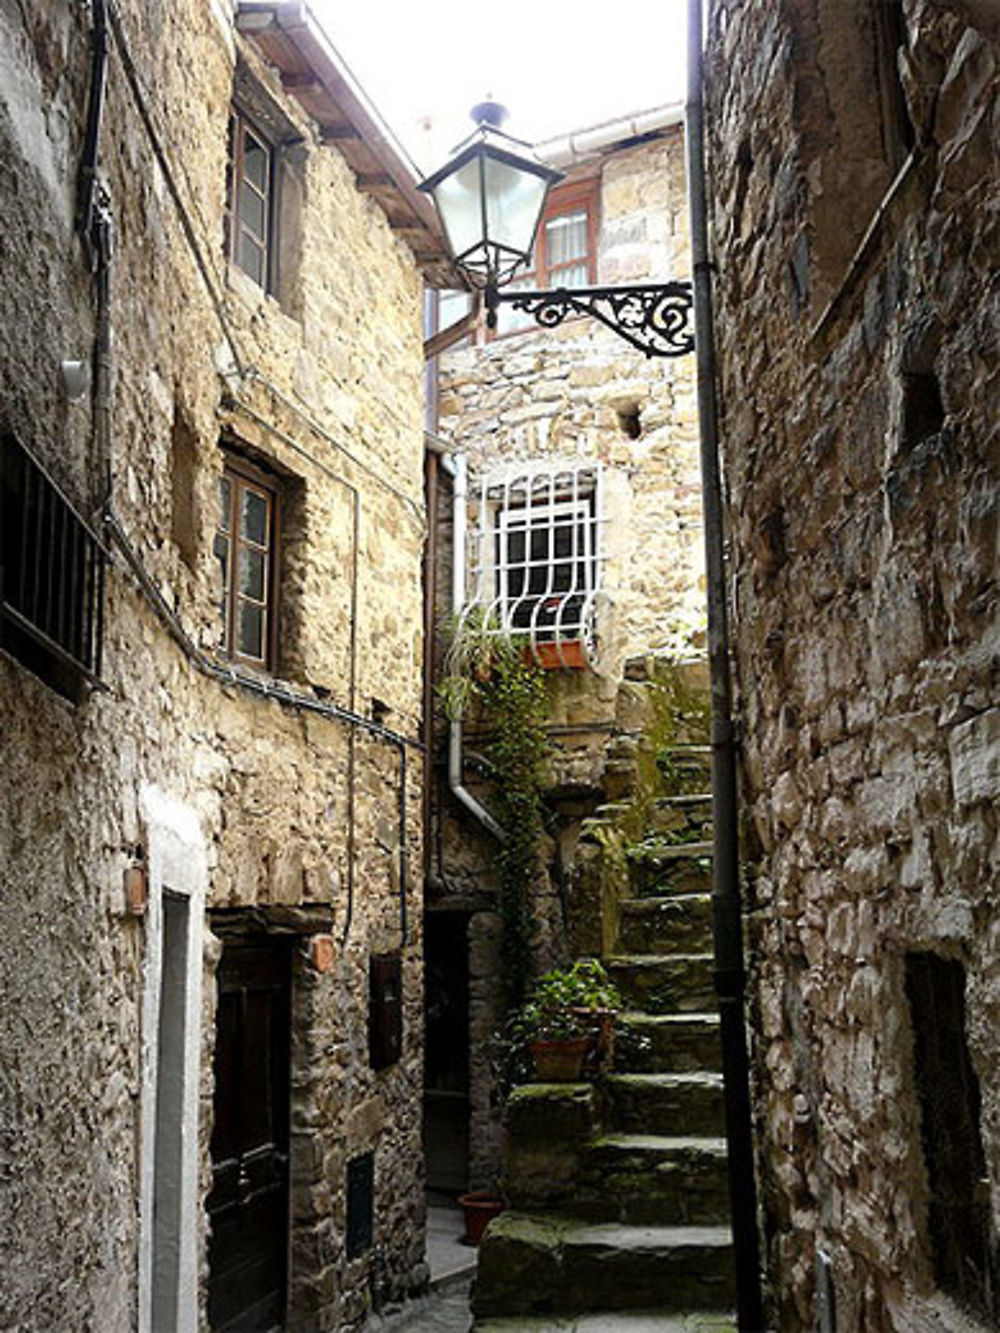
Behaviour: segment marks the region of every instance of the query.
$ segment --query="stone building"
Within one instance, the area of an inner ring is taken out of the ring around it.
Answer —
[[[0,434],[0,751],[2,755],[0,942],[0,1326],[31,1332],[270,1327],[315,1331],[354,1327],[369,1307],[424,1282],[419,1100],[421,1091],[420,711],[423,410],[422,279],[442,280],[443,248],[409,168],[302,4],[29,0],[0,9]]]
[[[524,645],[548,671],[548,731],[552,749],[547,800],[554,825],[535,899],[535,970],[567,960],[569,892],[581,820],[613,795],[613,772],[627,761],[641,713],[625,665],[647,654],[690,654],[703,632],[702,534],[692,358],[652,359],[591,318],[569,317],[557,328],[542,328],[503,305],[495,333],[474,319],[463,341],[438,356],[436,418],[430,422],[442,457],[431,464],[430,497],[434,617],[477,615]],[[490,1065],[491,1039],[501,1024],[499,940],[496,894],[497,839],[483,824],[496,794],[483,772],[484,727],[466,718],[458,734],[438,732],[433,808],[428,835],[428,1005],[452,1021],[439,1043],[429,1028],[427,1125],[428,1181],[445,1188],[485,1183],[495,1171],[498,1129]],[[689,276],[682,109],[674,104],[535,146],[540,159],[566,174],[548,197],[530,270],[519,274],[513,289],[659,283]],[[456,328],[469,298],[442,295],[438,325]],[[469,1031],[468,1045],[454,1042],[455,1027]],[[456,531],[461,570],[455,582]]]
[[[997,824],[1000,754],[997,479],[1000,382],[1000,163],[998,159],[1000,28],[995,5],[960,0],[717,2],[710,6],[707,89],[719,370],[741,732],[760,1182],[775,1327],[874,1332],[997,1328],[1000,1317],[997,1258],[1000,1205],[1000,936]]]

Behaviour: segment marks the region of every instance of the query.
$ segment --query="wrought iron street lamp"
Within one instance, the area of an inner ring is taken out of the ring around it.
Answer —
[[[496,327],[498,305],[505,302],[533,317],[541,327],[556,327],[571,313],[593,317],[649,356],[673,357],[691,353],[695,343],[689,319],[692,307],[691,284],[685,281],[610,287],[565,287],[541,291],[500,291],[530,259],[548,190],[562,175],[541,163],[528,145],[506,134],[500,127],[507,112],[495,102],[484,102],[471,111],[478,128],[456,150],[447,164],[418,186],[434,199],[455,264],[476,288],[484,290],[489,327]]]

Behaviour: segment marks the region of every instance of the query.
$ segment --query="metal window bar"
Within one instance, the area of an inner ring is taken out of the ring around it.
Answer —
[[[598,648],[597,621],[605,557],[600,532],[605,521],[602,465],[551,461],[508,465],[488,471],[481,478],[470,506],[468,569],[470,582],[464,615],[476,607],[482,611],[486,632],[522,642],[535,661],[554,666],[579,665],[579,653],[567,652],[567,645],[581,645],[585,659],[593,666]]]
[[[99,540],[34,456],[12,434],[0,437],[0,609],[0,642],[18,657],[17,635],[25,635],[50,659],[84,677],[95,680],[99,675],[105,552]],[[13,627],[15,634],[3,634],[4,625]]]

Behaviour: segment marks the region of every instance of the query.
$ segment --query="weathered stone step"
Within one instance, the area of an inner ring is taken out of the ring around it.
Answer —
[[[721,1072],[721,1054],[718,1014],[696,1013],[669,1015],[650,1015],[633,1012],[619,1014],[616,1030],[615,1055],[615,1072],[647,1072],[678,1073],[700,1071]]]
[[[624,1226],[616,1224],[591,1224],[555,1215],[539,1217],[508,1210],[492,1223],[479,1249],[478,1270],[471,1303],[475,1317],[559,1315],[586,1312],[655,1309],[665,1312],[726,1308],[733,1300],[733,1275],[729,1227]]]
[[[623,899],[620,904],[619,946],[621,953],[629,955],[653,954],[657,955],[706,953],[712,950],[712,906],[710,893],[703,892],[659,897]]]
[[[648,811],[648,827],[651,832],[679,836],[698,833],[704,838],[709,838],[712,816],[712,797],[709,793],[697,792],[656,798]]]
[[[528,1317],[520,1316],[476,1321],[471,1333],[738,1333],[734,1315],[726,1313],[710,1313],[666,1314],[656,1311],[605,1311],[593,1315]]]
[[[654,1134],[681,1135],[697,1132],[721,1136],[724,1131],[723,1081],[721,1074],[696,1071],[683,1073],[612,1074],[606,1079],[605,1088],[609,1103],[609,1124],[619,1131],[628,1133],[645,1132]]]
[[[583,1155],[602,1130],[602,1104],[594,1083],[534,1084],[515,1086],[508,1099],[504,1115],[506,1142],[504,1158],[504,1191],[511,1205],[522,1211],[536,1211],[559,1205],[572,1194]]]
[[[674,1012],[711,1010],[715,1004],[713,977],[714,958],[709,952],[696,954],[642,955],[615,957],[605,959],[605,966],[629,1007],[655,1014]]]
[[[657,765],[661,787],[665,794],[677,795],[692,794],[702,794],[709,789],[711,781],[711,750],[709,746],[691,745],[676,745],[668,747],[657,755]]]
[[[594,1221],[675,1226],[726,1224],[728,1217],[728,1182],[725,1139],[698,1136],[672,1137],[647,1134],[608,1134],[590,1145],[582,1161],[580,1176],[568,1204],[572,1214]]]
[[[658,839],[648,839],[627,852],[629,882],[636,896],[664,895],[673,893],[710,892],[712,887],[712,843],[704,840],[687,843],[675,843]]]

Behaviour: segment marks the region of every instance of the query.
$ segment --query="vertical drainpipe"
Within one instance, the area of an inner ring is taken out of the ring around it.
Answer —
[[[452,575],[452,605],[456,618],[461,611],[465,601],[466,565],[467,499],[468,480],[466,459],[462,454],[453,456],[453,550]],[[463,735],[461,718],[451,721],[449,733],[448,766],[449,786],[455,797],[501,842],[505,841],[505,832],[501,826],[464,786],[463,779],[462,745]]]
[[[708,603],[708,637],[712,719],[713,891],[714,978],[720,1012],[729,1182],[740,1333],[761,1333],[764,1327],[760,1270],[748,1057],[744,1013],[745,988],[740,897],[736,760],[729,667],[729,640],[723,536],[724,517],[719,460],[714,332],[708,239],[704,139],[702,22],[702,0],[688,0],[688,90],[686,112],[686,142],[691,229],[699,420]]]
[[[100,142],[107,86],[108,32],[106,0],[93,0],[90,38],[91,53],[87,113],[83,148],[78,172],[75,225],[85,247],[88,263],[94,276],[96,319],[93,394],[95,462],[97,474],[98,499],[94,509],[100,514],[105,510],[111,495],[111,416],[112,338],[110,318],[110,267],[113,243],[113,226],[108,195],[99,178]]]

